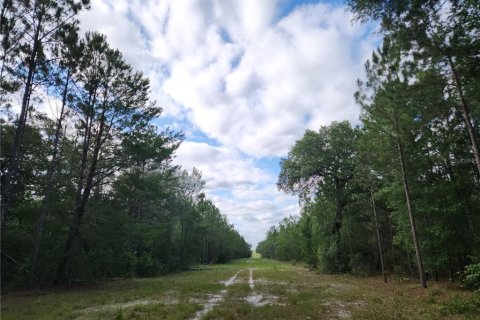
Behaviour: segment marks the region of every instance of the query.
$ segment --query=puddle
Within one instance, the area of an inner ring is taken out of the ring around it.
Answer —
[[[351,317],[351,312],[345,309],[345,305],[341,303],[337,303],[333,305],[335,305],[331,310],[335,316],[341,319],[347,319]]]
[[[195,316],[191,319],[194,320],[199,320],[207,313],[224,300],[224,297],[228,290],[224,289],[217,294],[208,294],[207,296],[207,300],[203,305],[203,309],[196,312]],[[226,287],[227,287],[235,283],[237,277],[240,272],[239,270],[234,276],[225,281],[221,281],[225,286]]]
[[[349,311],[345,310],[337,310],[336,316],[342,319],[347,319],[351,317],[351,313]]]
[[[240,271],[238,272],[233,276],[227,280],[225,281],[221,281],[221,283],[222,283],[227,287],[233,284],[233,282],[234,284],[237,277],[240,272]]]
[[[330,302],[326,301],[323,305],[327,306],[328,308],[329,313],[337,318],[342,319],[347,319],[351,318],[351,311],[347,310],[346,307],[358,307],[364,305],[364,301],[347,302],[341,303],[343,302]]]
[[[135,300],[122,303],[116,303],[101,305],[96,306],[87,308],[80,311],[84,315],[77,318],[77,320],[83,319],[86,314],[102,312],[114,311],[120,309],[125,309],[133,307],[146,305],[153,304],[176,304],[179,302],[173,299],[164,301],[156,300],[140,299],[142,300]]]
[[[266,295],[258,294],[253,291],[255,286],[253,275],[253,268],[250,268],[249,277],[249,284],[250,288],[252,291],[252,293],[246,297],[245,297],[241,299],[245,301],[254,307],[260,307],[268,305],[284,305],[286,304],[279,303],[278,300],[279,300],[278,296],[270,295]],[[268,282],[269,283],[273,283],[263,279],[259,279],[256,283],[260,282],[264,284]]]
[[[207,300],[204,304],[202,310],[197,311],[195,315],[192,319],[193,320],[199,320],[207,313],[211,310],[217,305],[224,300],[224,296],[228,290],[224,289],[219,292],[219,294],[209,294],[207,295],[208,299]]]
[[[242,299],[254,307],[260,307],[268,305],[284,305],[283,303],[279,303],[279,298],[278,296],[270,295],[265,295],[252,293],[252,294]]]
[[[256,280],[257,284],[268,285],[289,285],[289,282],[287,281],[278,281],[263,279],[258,279]]]
[[[253,270],[254,269],[250,268],[249,281],[249,285],[251,290],[255,289],[254,288]]]

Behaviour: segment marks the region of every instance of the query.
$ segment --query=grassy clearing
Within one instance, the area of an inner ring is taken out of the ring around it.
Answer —
[[[199,270],[173,274],[159,278],[126,280],[105,282],[67,289],[56,289],[43,292],[19,292],[2,296],[2,320],[17,319],[189,319],[194,317],[197,311],[202,310],[209,297],[217,295],[224,290],[216,305],[202,319],[409,319],[476,319],[480,313],[480,294],[458,290],[446,283],[430,283],[429,290],[420,289],[417,283],[393,282],[384,284],[380,278],[362,278],[338,275],[320,275],[303,268],[269,260],[256,258],[240,260],[224,265],[202,266]],[[222,282],[230,278],[239,271],[235,284],[225,287]],[[249,285],[249,268],[253,269],[254,286],[253,291]]]

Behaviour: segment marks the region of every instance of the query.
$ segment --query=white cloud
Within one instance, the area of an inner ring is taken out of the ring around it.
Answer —
[[[154,95],[170,115],[186,115],[191,122],[212,138],[229,147],[234,147],[254,157],[284,155],[295,140],[301,136],[305,128],[314,128],[335,120],[357,120],[359,111],[353,100],[355,81],[362,73],[363,62],[377,39],[365,36],[367,27],[351,24],[352,16],[343,8],[324,4],[304,5],[279,21],[275,21],[277,1],[109,1],[93,1],[93,12],[83,14],[84,29],[93,28],[107,34],[112,45],[118,46],[135,66],[146,71],[153,80]]]
[[[206,181],[206,189],[211,192],[217,189],[224,188],[230,189],[246,185],[253,185],[270,182],[274,177],[254,166],[253,161],[242,157],[238,152],[229,148],[212,146],[205,143],[186,141],[181,144],[176,154],[176,162],[183,165],[186,169],[190,169],[194,167],[202,171],[204,180]]]
[[[379,39],[368,34],[367,27],[351,23],[353,17],[343,7],[319,3],[299,6],[285,17],[279,17],[279,0],[249,1],[191,0],[173,1],[148,0],[92,0],[92,10],[81,14],[82,30],[96,30],[106,34],[110,43],[121,50],[129,62],[149,76],[152,86],[152,95],[165,110],[166,114],[192,126],[196,130],[219,142],[220,146],[213,146],[203,143],[184,142],[178,152],[177,161],[187,168],[195,166],[203,171],[209,193],[214,197],[221,209],[229,211],[238,229],[267,230],[271,222],[296,210],[293,199],[277,192],[275,188],[276,177],[255,165],[255,158],[285,156],[295,141],[301,137],[307,128],[314,129],[336,120],[357,121],[359,110],[353,99],[357,78],[363,75],[363,63]],[[221,189],[230,189],[229,195],[219,195]],[[252,225],[253,221],[262,226],[255,229]]]
[[[273,224],[277,224],[284,217],[298,213],[297,199],[278,192],[275,184],[277,177],[267,170],[258,168],[252,160],[231,149],[219,146],[212,146],[205,143],[201,143],[186,141],[180,147],[177,153],[175,162],[183,165],[184,168],[190,170],[194,167],[201,170],[206,184],[206,193],[219,208],[245,237],[251,243],[256,244],[264,238],[266,230]]]

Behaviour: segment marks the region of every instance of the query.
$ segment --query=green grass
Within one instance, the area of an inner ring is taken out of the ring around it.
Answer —
[[[344,318],[355,319],[474,319],[480,312],[480,294],[459,290],[447,283],[430,283],[429,289],[421,289],[417,283],[391,281],[385,285],[379,277],[365,278],[343,275],[322,275],[297,266],[256,257],[251,259],[245,259],[222,265],[201,266],[198,270],[173,274],[157,278],[109,281],[63,289],[54,289],[43,291],[10,293],[2,296],[1,316],[3,320],[18,319],[191,319],[208,299],[209,295],[218,294],[225,288],[222,299],[203,319],[317,319],[321,318],[340,319]],[[260,295],[270,303],[260,306],[252,306],[245,298]],[[230,278],[240,270],[235,283],[227,288],[220,282]],[[252,267],[255,286],[253,292],[249,286],[249,271]]]

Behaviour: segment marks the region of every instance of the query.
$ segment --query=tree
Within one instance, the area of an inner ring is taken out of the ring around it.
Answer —
[[[53,69],[59,69],[58,73],[53,75],[54,86],[60,90],[61,103],[60,112],[57,119],[53,141],[52,152],[52,158],[46,176],[45,187],[43,193],[43,198],[33,244],[30,270],[33,277],[35,277],[39,251],[41,246],[44,226],[46,218],[55,175],[58,167],[59,158],[60,140],[62,133],[64,130],[63,125],[68,113],[68,104],[73,100],[74,84],[72,86],[72,76],[75,72],[76,66],[76,61],[80,59],[81,55],[81,49],[78,45],[78,34],[75,28],[65,29],[61,36],[62,41],[53,49],[57,56],[61,58],[53,64]]]
[[[43,75],[46,71],[48,60],[55,57],[49,57],[52,47],[66,29],[75,28],[77,22],[74,18],[78,11],[88,5],[88,0],[82,0],[81,2],[69,1],[36,0],[32,3],[31,1],[4,1],[2,9],[2,34],[8,33],[2,48],[4,52],[2,56],[3,62],[9,64],[7,70],[11,73],[17,83],[23,83],[21,109],[16,125],[15,137],[2,187],[2,201],[0,211],[1,226],[4,227],[14,190],[13,183],[17,177],[18,169],[22,160],[22,147],[24,134],[35,84],[42,81]],[[10,19],[6,16],[16,16]],[[17,44],[11,44],[17,39]],[[15,66],[10,65],[20,62]]]
[[[307,130],[303,138],[296,142],[289,153],[288,158],[281,161],[281,170],[277,185],[280,190],[300,195],[301,198],[307,200],[313,193],[316,198],[323,198],[333,206],[335,210],[331,227],[331,233],[334,239],[335,263],[335,269],[339,271],[345,268],[341,258],[341,236],[340,232],[342,225],[344,210],[349,201],[349,196],[347,191],[352,180],[355,164],[354,159],[356,152],[356,142],[358,135],[357,129],[353,129],[348,122],[333,123],[329,126],[320,128],[319,132]]]
[[[161,109],[150,103],[148,99],[149,87],[148,81],[140,72],[134,72],[130,66],[125,63],[120,52],[109,48],[104,36],[94,33],[88,33],[85,40],[83,56],[79,66],[78,80],[83,82],[86,90],[85,95],[77,104],[83,118],[82,124],[84,132],[80,168],[77,180],[77,187],[75,205],[72,222],[64,256],[58,268],[57,281],[64,282],[70,278],[71,269],[79,236],[83,216],[93,187],[101,184],[102,180],[113,174],[122,164],[117,162],[115,157],[111,158],[111,154],[116,155],[121,145],[121,141],[130,133],[145,128],[151,119],[160,113]]]
[[[316,224],[316,220],[313,212],[309,212],[306,207],[304,208],[300,221],[299,220],[300,227],[302,247],[304,253],[305,259],[308,264],[314,268],[317,268],[318,264],[318,240],[316,236],[316,231],[318,227]]]
[[[426,65],[436,65],[441,71],[442,75],[448,83],[449,92],[456,100],[456,107],[462,117],[470,140],[471,148],[478,173],[480,173],[480,153],[478,145],[478,125],[477,121],[480,109],[478,97],[478,77],[480,58],[480,36],[480,24],[478,18],[480,14],[480,5],[475,1],[425,1],[413,0],[400,2],[396,1],[361,0],[350,0],[349,5],[359,19],[364,20],[371,18],[381,20],[382,31],[399,46],[403,57],[413,56]]]

